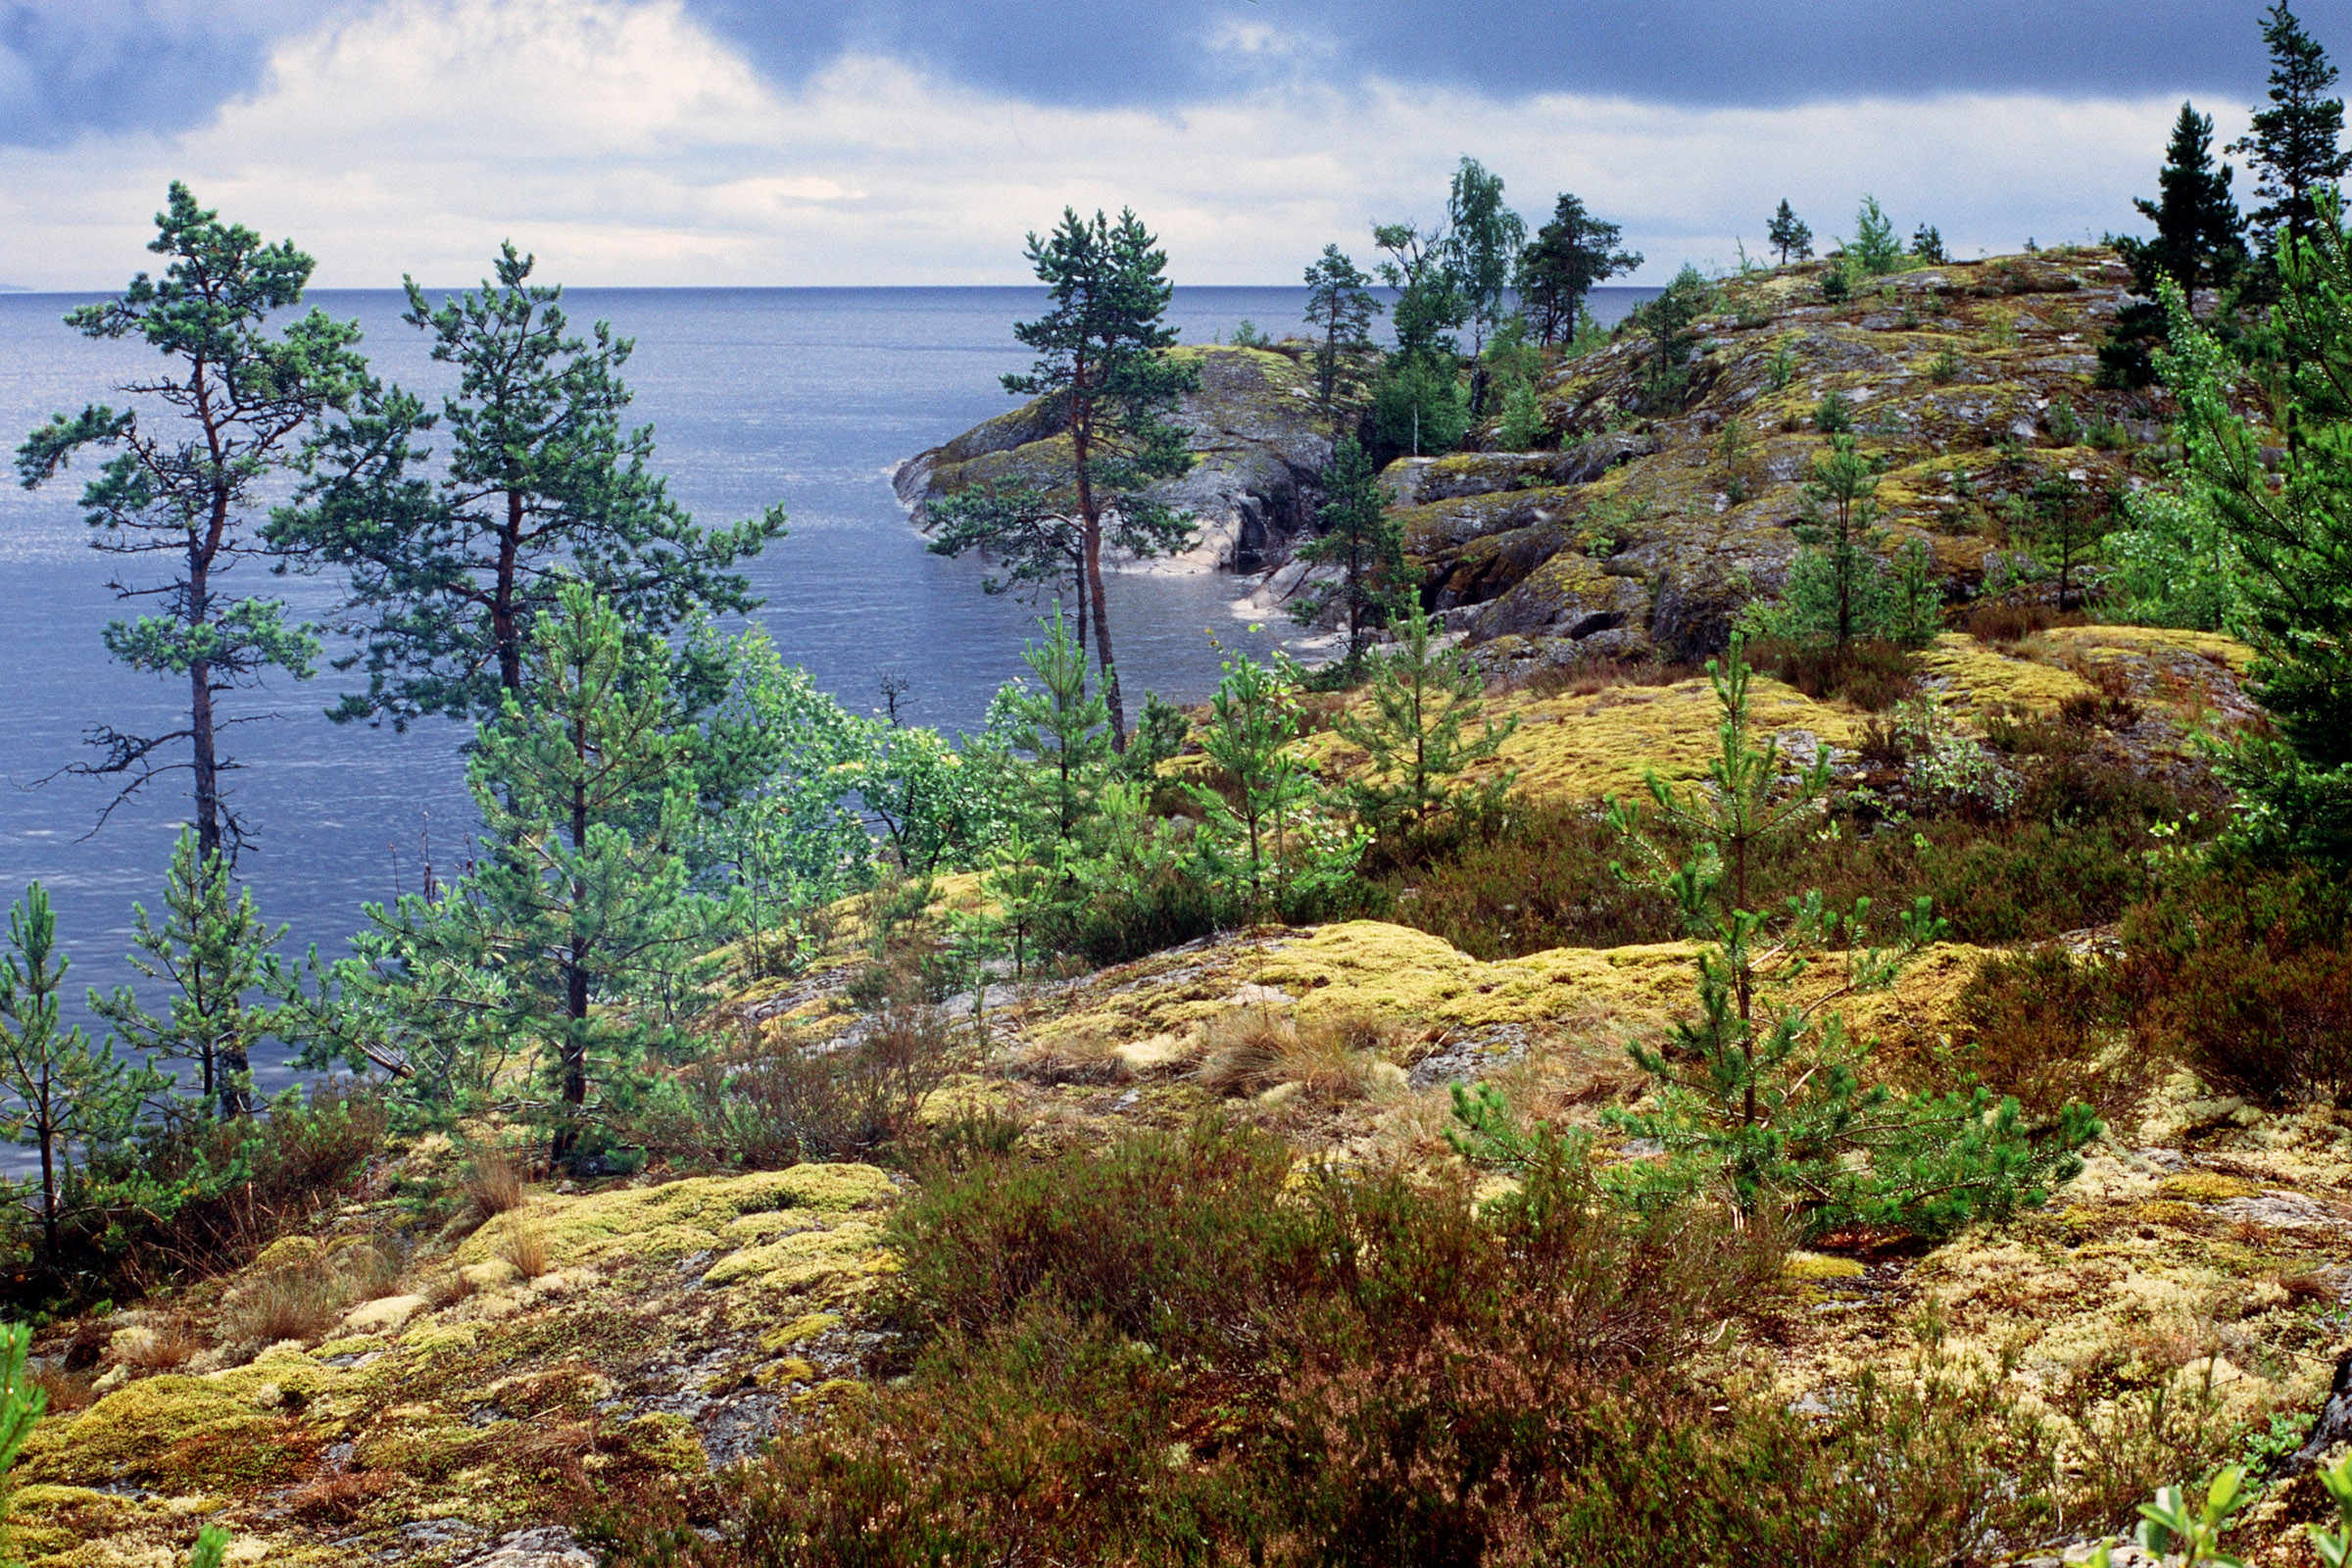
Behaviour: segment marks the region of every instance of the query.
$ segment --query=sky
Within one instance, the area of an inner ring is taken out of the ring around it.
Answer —
[[[207,207],[311,251],[325,288],[471,282],[506,237],[539,256],[542,275],[579,286],[1015,283],[1027,280],[1020,240],[1069,206],[1136,209],[1162,239],[1178,283],[1289,283],[1332,240],[1368,262],[1372,221],[1438,218],[1458,160],[1478,157],[1534,225],[1570,190],[1648,259],[1635,281],[1661,282],[1684,263],[1729,268],[1785,196],[1823,237],[1849,231],[1860,195],[1874,193],[1902,229],[1933,222],[1961,257],[2136,227],[2131,197],[2152,194],[2169,124],[2184,97],[2215,116],[2223,140],[2241,131],[2268,69],[2250,0],[0,0],[0,284],[51,289],[117,288],[137,269],[168,180],[184,177]],[[2331,52],[2352,51],[2352,0],[2307,0],[2298,14]]]

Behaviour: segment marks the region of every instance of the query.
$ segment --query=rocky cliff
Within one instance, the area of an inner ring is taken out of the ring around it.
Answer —
[[[1701,320],[1687,392],[1663,409],[1645,391],[1657,352],[1638,329],[1553,369],[1539,397],[1559,451],[1473,452],[1395,464],[1384,477],[1407,524],[1409,553],[1425,568],[1425,601],[1499,664],[1570,660],[1586,652],[1690,658],[1715,651],[1743,603],[1777,594],[1798,547],[1790,527],[1803,514],[1802,486],[1828,440],[1816,413],[1833,393],[1845,400],[1858,448],[1884,466],[1878,492],[1894,544],[1924,538],[1954,600],[1975,591],[2010,543],[2004,505],[2055,471],[2108,496],[2155,476],[2154,447],[2167,433],[2158,397],[2095,388],[2096,351],[2129,288],[2129,271],[2106,250],[2077,249],[1936,267],[1879,279],[1838,304],[1824,299],[1819,266],[1725,281]]]
[[[1311,527],[1321,501],[1320,477],[1331,457],[1332,432],[1315,415],[1311,367],[1302,363],[1298,345],[1279,351],[1217,346],[1178,348],[1174,354],[1200,364],[1200,387],[1183,400],[1174,421],[1187,432],[1197,464],[1188,474],[1153,487],[1158,499],[1194,514],[1201,529],[1195,548],[1162,568],[1257,572],[1279,561],[1290,539]],[[1070,455],[1065,420],[1048,401],[1036,399],[902,464],[893,486],[920,524],[926,503],[993,479],[1022,477],[1053,487],[1070,481]]]

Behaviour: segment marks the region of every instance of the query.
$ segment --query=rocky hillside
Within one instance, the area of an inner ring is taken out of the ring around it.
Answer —
[[[1201,527],[1197,547],[1172,564],[1176,569],[1255,572],[1279,562],[1290,540],[1311,527],[1321,501],[1320,478],[1333,447],[1330,429],[1315,415],[1311,367],[1302,364],[1298,344],[1278,351],[1219,346],[1178,348],[1174,353],[1200,365],[1200,388],[1185,398],[1174,421],[1188,432],[1197,463],[1188,474],[1153,487],[1161,501],[1194,514]],[[990,479],[1020,476],[1051,487],[1069,482],[1067,426],[1042,399],[1012,410],[903,464],[893,479],[896,491],[920,523],[925,503]]]
[[[2150,396],[2095,388],[2096,351],[2127,293],[2130,273],[2110,252],[2082,248],[1942,266],[1882,278],[1839,304],[1824,300],[1818,266],[1726,281],[1700,321],[1690,388],[1671,413],[1652,413],[1643,388],[1656,357],[1648,339],[1635,330],[1554,371],[1540,400],[1561,449],[1535,453],[1472,452],[1395,464],[1385,478],[1407,522],[1409,552],[1427,570],[1426,599],[1500,665],[1600,653],[1690,658],[1715,651],[1740,605],[1776,593],[1798,547],[1791,532],[1812,462],[1828,444],[1815,413],[1835,393],[1850,405],[1857,446],[1884,466],[1878,495],[1894,537],[1926,539],[1955,600],[1978,588],[2009,541],[2001,508],[2054,470],[2107,495],[2147,481],[2166,428]]]

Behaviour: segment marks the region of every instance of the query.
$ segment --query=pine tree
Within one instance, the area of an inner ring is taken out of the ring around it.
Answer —
[[[999,728],[1013,751],[1031,759],[1034,834],[1049,850],[1075,840],[1094,812],[1109,760],[1107,705],[1099,694],[1089,692],[1085,656],[1067,631],[1057,604],[1051,623],[1040,621],[1046,640],[1025,646],[1022,657],[1042,688],[1033,693],[1012,684],[1002,696]]]
[[[1294,558],[1313,565],[1337,565],[1339,576],[1297,601],[1291,611],[1300,624],[1316,624],[1335,605],[1344,612],[1349,665],[1360,663],[1368,637],[1409,588],[1402,526],[1389,515],[1378,475],[1367,454],[1353,438],[1340,440],[1324,478],[1327,500],[1319,514],[1323,531],[1298,545]]]
[[[473,890],[487,920],[487,958],[518,979],[516,1031],[535,1041],[559,1103],[553,1152],[564,1156],[580,1133],[594,1079],[616,1100],[647,1053],[674,1042],[682,1015],[699,998],[695,961],[710,921],[688,893],[680,847],[689,813],[673,778],[688,745],[669,701],[665,662],[659,648],[631,633],[612,604],[585,584],[572,583],[537,620],[523,691],[479,730],[467,776],[490,832]],[[632,832],[649,799],[662,802],[652,824]]]
[[[1298,735],[1298,687],[1285,666],[1260,663],[1244,655],[1227,662],[1206,720],[1197,731],[1201,753],[1216,771],[1217,787],[1191,784],[1187,789],[1205,817],[1200,855],[1210,875],[1235,890],[1243,913],[1255,917],[1298,898],[1312,902],[1352,872],[1362,849],[1361,837],[1342,830],[1331,819],[1322,785],[1291,747]]]
[[[1809,227],[1797,218],[1787,199],[1783,197],[1768,226],[1768,242],[1778,251],[1781,264],[1786,266],[1791,258],[1806,259],[1812,256],[1812,233]]]
[[[1790,900],[1776,919],[1763,886],[1766,866],[1826,815],[1831,776],[1826,753],[1790,777],[1773,741],[1756,742],[1749,710],[1750,670],[1738,635],[1724,659],[1707,665],[1722,714],[1718,752],[1702,786],[1677,792],[1653,772],[1645,777],[1652,808],[1669,832],[1656,837],[1642,809],[1611,798],[1607,817],[1636,858],[1629,876],[1662,886],[1702,947],[1696,973],[1698,1015],[1673,1024],[1671,1050],[1636,1043],[1629,1053],[1652,1082],[1649,1107],[1605,1116],[1620,1132],[1656,1141],[1665,1156],[1617,1178],[1634,1198],[1681,1198],[1727,1185],[1743,1210],[1783,1207],[1810,1234],[1839,1224],[1898,1226],[1928,1235],[2042,1202],[2049,1189],[2082,1168],[2073,1151],[2101,1131],[2084,1106],[2068,1106],[2053,1137],[2036,1140],[2023,1124],[2015,1100],[1995,1103],[1984,1089],[1897,1098],[1859,1077],[1869,1047],[1850,1041],[1834,1006],[1846,997],[1890,986],[1907,956],[1942,935],[1924,897],[1903,916],[1901,940],[1891,952],[1870,945],[1868,899],[1843,914],[1826,908],[1818,892]],[[1793,985],[1841,949],[1845,970],[1797,1003]]]
[[[745,578],[727,569],[786,531],[780,506],[732,528],[704,530],[672,500],[651,467],[655,447],[652,428],[622,429],[632,394],[619,375],[634,347],[600,320],[586,338],[571,332],[558,287],[530,282],[535,261],[504,244],[492,279],[434,308],[415,279],[406,279],[408,323],[430,336],[432,360],[457,368],[460,385],[435,415],[403,389],[370,384],[354,412],[314,440],[305,458],[311,475],[296,503],[271,519],[270,539],[308,564],[342,570],[347,584],[338,622],[361,646],[336,668],[363,667],[368,688],[345,695],[329,716],[406,724],[435,712],[464,721],[488,721],[524,689],[523,661],[535,619],[572,580],[587,580],[635,624],[661,631],[707,612],[744,612],[758,605]],[[441,464],[430,464],[416,438],[441,425],[449,437]]]
[[[2080,574],[2086,563],[2095,560],[2113,521],[2110,501],[2060,471],[2041,478],[2018,504],[2019,522],[2033,548],[2058,578],[2058,608],[2062,612],[2080,605]]]
[[[1580,198],[1563,192],[1557,199],[1551,220],[1540,228],[1522,256],[1516,284],[1524,307],[1545,345],[1575,339],[1581,306],[1590,289],[1610,277],[1634,270],[1643,263],[1641,254],[1619,249],[1621,226],[1590,216]]]
[[[1361,270],[1334,244],[1328,244],[1320,260],[1306,269],[1304,276],[1309,292],[1305,319],[1317,334],[1316,372],[1319,403],[1323,418],[1336,426],[1338,410],[1364,378],[1362,364],[1374,347],[1369,331],[1372,316],[1386,308],[1370,293],[1372,275]]]
[[[2242,746],[2232,764],[2233,781],[2248,804],[2241,830],[2258,848],[2352,866],[2352,402],[2343,391],[2352,358],[2352,245],[2335,192],[2321,194],[2311,241],[2279,248],[2274,323],[2282,340],[2285,370],[2274,393],[2277,421],[2299,433],[2274,465],[2265,461],[2266,440],[2232,404],[2242,371],[2213,333],[2195,319],[2177,284],[2163,280],[2173,347],[2157,363],[2179,403],[2185,460],[2183,518],[2191,537],[2212,531],[2217,597],[2257,655],[2249,689],[2277,728],[2278,738]],[[2181,561],[2174,568],[2198,574],[2198,564]]]
[[[44,1259],[53,1272],[60,1264],[60,1221],[68,1215],[73,1160],[89,1151],[121,1144],[136,1117],[141,1092],[157,1085],[115,1054],[111,1043],[93,1050],[83,1028],[60,1029],[60,995],[70,963],[56,948],[56,922],[45,888],[35,881],[9,913],[11,952],[0,958],[0,1090],[10,1098],[0,1112],[0,1131],[36,1152],[39,1168],[34,1205],[42,1230]]]
[[[2270,108],[2253,113],[2250,133],[2231,144],[2231,151],[2244,155],[2257,177],[2256,193],[2266,203],[2249,217],[2266,261],[2274,256],[2280,227],[2300,241],[2312,238],[2320,194],[2332,189],[2352,166],[2352,157],[2339,148],[2345,107],[2341,98],[2323,97],[2339,77],[2321,45],[2306,30],[2285,0],[2274,0],[2261,31],[2271,54]]]
[[[13,1489],[13,1466],[47,1409],[48,1392],[34,1381],[26,1364],[33,1332],[30,1324],[0,1324],[0,1562],[14,1563],[16,1559],[8,1550],[7,1514]]]
[[[1187,472],[1192,461],[1184,433],[1167,419],[1181,396],[1199,385],[1198,366],[1166,356],[1177,335],[1162,319],[1173,290],[1165,275],[1166,256],[1131,210],[1113,225],[1100,210],[1090,221],[1068,208],[1050,238],[1029,234],[1026,255],[1054,302],[1045,317],[1015,324],[1014,336],[1038,355],[1030,372],[1003,377],[1007,392],[1057,401],[1070,438],[1074,500],[1083,560],[1081,618],[1091,614],[1114,750],[1125,750],[1126,721],[1103,590],[1102,562],[1106,514],[1116,519],[1124,546],[1138,556],[1182,549],[1193,535],[1191,520],[1142,494],[1144,484]]]
[[[609,600],[575,581],[537,619],[525,657],[524,689],[477,731],[467,780],[487,828],[480,866],[432,899],[413,895],[367,909],[371,927],[353,939],[355,957],[334,967],[335,990],[306,1008],[307,1062],[338,1056],[371,1062],[400,1081],[411,1098],[443,1114],[465,1114],[535,1081],[545,1096],[531,1105],[550,1127],[553,1155],[572,1156],[599,1116],[627,1106],[646,1081],[648,1057],[683,1052],[687,1024],[705,1002],[718,910],[691,891],[681,850],[691,826],[686,763],[694,742],[670,697],[668,661],[658,639],[631,632]]]
[[[143,905],[133,905],[135,949],[128,960],[141,975],[167,983],[167,1016],[159,1017],[143,1009],[132,987],[120,987],[110,998],[91,993],[91,1006],[132,1048],[196,1064],[200,1097],[226,1121],[253,1109],[250,1058],[256,1045],[282,1032],[297,982],[272,951],[288,927],[263,921],[248,886],[231,899],[228,865],[221,855],[202,856],[195,833],[183,830],[175,846],[164,896],[165,921],[159,928]]]
[[[119,598],[161,601],[162,612],[108,623],[103,640],[112,658],[136,669],[187,680],[187,724],[161,734],[134,734],[101,723],[88,732],[104,757],[68,772],[127,779],[99,820],[151,781],[172,772],[190,772],[198,855],[233,854],[248,838],[222,788],[221,775],[238,765],[220,747],[221,699],[276,670],[306,678],[320,646],[311,627],[287,623],[282,600],[232,596],[219,582],[225,572],[272,553],[247,526],[248,515],[298,462],[300,433],[327,410],[345,406],[368,380],[356,323],[336,323],[315,309],[273,337],[266,328],[270,315],[298,304],[315,263],[288,240],[267,246],[251,228],[221,222],[175,180],[149,250],[171,259],[161,281],[140,272],[119,298],[70,312],[67,324],[93,339],[141,338],[173,366],[170,371],[122,384],[122,392],[159,403],[185,422],[175,427],[144,420],[139,410],[91,405],[78,416],[56,416],[20,445],[16,466],[26,489],[50,480],[83,447],[115,452],[80,496],[97,551],[152,561],[168,568],[159,581],[131,582],[127,569],[109,584]],[[164,761],[170,748],[185,743],[186,762]]]
[[[2211,154],[2213,122],[2184,101],[2177,119],[2159,178],[2159,199],[2134,198],[2134,208],[2157,226],[2154,240],[2113,235],[2108,238],[2133,271],[2134,290],[2146,299],[2123,307],[2100,354],[2102,384],[2130,388],[2145,386],[2155,378],[2150,350],[2162,341],[2166,325],[2156,280],[2168,276],[2185,291],[2229,285],[2246,261],[2241,220],[2230,190],[2234,171],[2228,165],[2215,168]]]
[[[1474,661],[1461,649],[1440,646],[1431,619],[1413,602],[1396,624],[1396,645],[1376,660],[1367,712],[1343,712],[1332,726],[1342,739],[1367,752],[1368,763],[1348,780],[1345,793],[1360,820],[1376,833],[1410,848],[1442,814],[1476,814],[1502,799],[1514,775],[1504,769],[1480,786],[1465,785],[1460,778],[1473,765],[1494,759],[1518,725],[1515,717],[1499,726],[1484,716],[1485,688]],[[1471,717],[1482,718],[1478,736],[1465,738],[1464,726]]]
[[[1879,551],[1885,536],[1875,496],[1878,480],[1876,466],[1856,451],[1851,435],[1833,435],[1829,454],[1815,460],[1811,477],[1803,490],[1804,519],[1791,530],[1811,551],[1794,564],[1783,599],[1788,631],[1802,641],[1824,641],[1841,655],[1853,641],[1877,634],[1885,617],[1886,594]]]

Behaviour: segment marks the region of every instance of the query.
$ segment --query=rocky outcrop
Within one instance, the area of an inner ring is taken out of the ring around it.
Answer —
[[[1670,409],[1655,408],[1648,392],[1653,351],[1639,330],[1554,368],[1539,395],[1548,425],[1563,432],[1559,451],[1473,452],[1393,463],[1382,477],[1423,574],[1423,600],[1498,667],[1607,653],[1695,659],[1717,651],[1744,606],[1777,595],[1797,553],[1804,484],[1829,440],[1815,415],[1832,393],[1846,401],[1857,446],[1883,469],[1878,494],[1891,545],[1924,539],[1953,600],[1974,593],[2010,546],[2010,503],[2055,472],[2110,497],[2158,477],[2164,395],[2096,388],[2096,351],[2131,282],[2111,252],[2085,248],[1933,268],[1886,277],[1838,305],[1823,301],[1817,266],[1725,281],[1702,320],[1688,393]]]
[[[1321,475],[1331,456],[1332,436],[1315,413],[1311,371],[1290,353],[1210,345],[1173,350],[1200,367],[1200,386],[1183,400],[1174,421],[1187,432],[1196,463],[1189,473],[1153,486],[1154,498],[1194,514],[1200,531],[1195,548],[1157,569],[1262,571],[1282,561],[1292,540],[1311,527],[1322,501]],[[1037,400],[998,416],[900,466],[893,486],[919,525],[927,503],[990,480],[1020,477],[1053,488],[1070,480],[1070,453],[1064,418],[1049,400]]]

